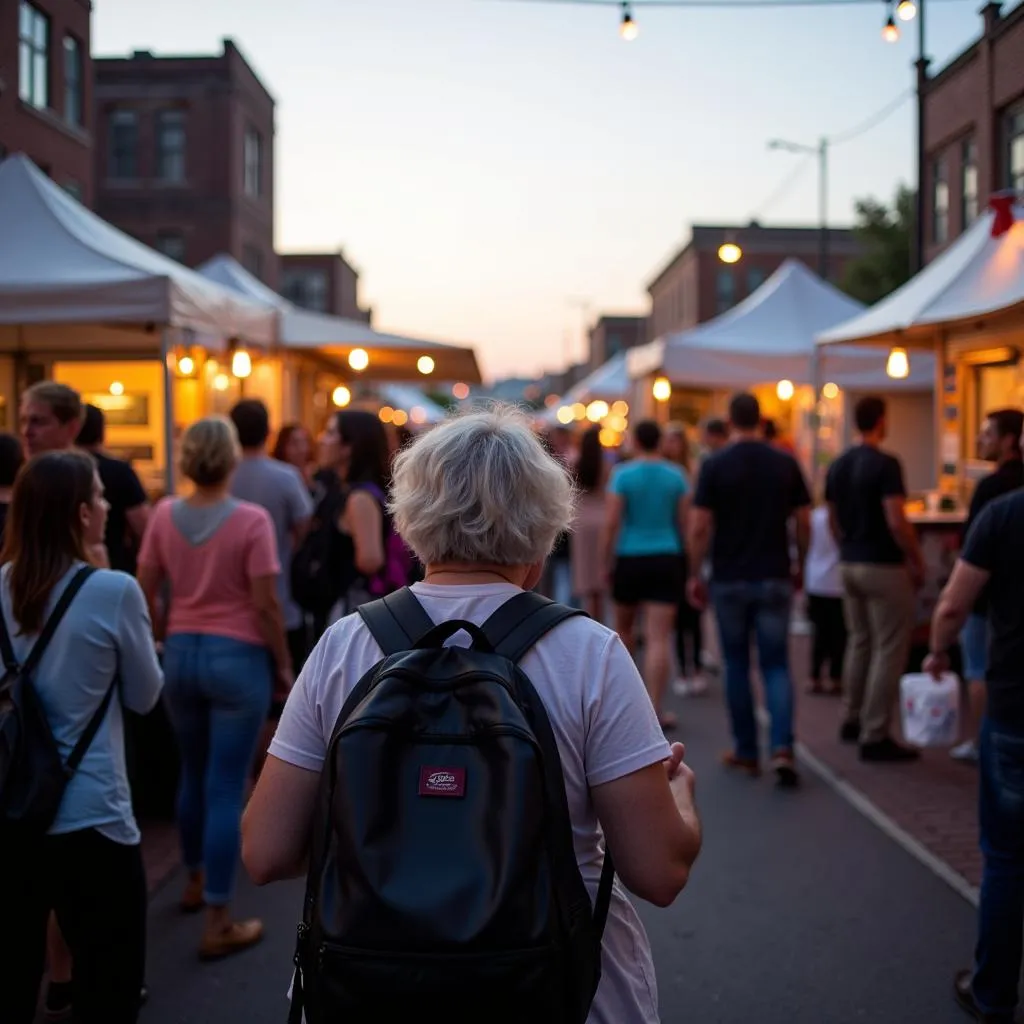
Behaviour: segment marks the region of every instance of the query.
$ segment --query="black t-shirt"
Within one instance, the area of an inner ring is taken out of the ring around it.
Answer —
[[[105,540],[111,568],[134,574],[136,566],[137,540],[131,537],[127,521],[127,512],[146,503],[147,496],[138,477],[129,463],[100,453],[94,453],[99,475],[104,487],[106,499],[110,506],[106,527]]]
[[[788,522],[794,511],[810,504],[810,497],[799,465],[791,455],[760,441],[738,441],[708,458],[701,466],[694,505],[711,511],[714,518],[714,534],[712,544],[712,578],[718,582],[787,579],[790,574],[790,542]]]
[[[986,678],[988,685],[988,714],[996,721],[1024,728],[1024,581],[1024,489],[993,500],[980,514],[968,533],[961,557],[965,562],[989,573],[988,594],[991,637]]]
[[[1024,486],[1024,463],[1019,459],[1013,459],[1000,466],[991,474],[979,481],[972,496],[967,520],[964,529],[965,539],[974,522],[985,507],[997,498]],[[974,608],[974,614],[986,615],[988,611],[987,589],[979,597]]]
[[[841,561],[850,563],[901,564],[906,560],[903,551],[892,535],[885,516],[884,499],[905,496],[902,469],[898,459],[869,445],[863,444],[852,448],[836,460],[829,469],[826,485],[826,500],[834,506],[841,534],[840,549]]]

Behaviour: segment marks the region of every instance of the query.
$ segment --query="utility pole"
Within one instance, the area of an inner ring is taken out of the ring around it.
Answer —
[[[928,68],[929,64],[925,48],[925,0],[916,0],[918,55],[916,63],[917,139],[917,190],[915,208],[914,242],[911,255],[911,275],[916,274],[924,266],[925,230],[924,220],[926,179],[925,154],[926,143],[925,134],[925,103],[929,83]]]
[[[815,146],[778,139],[769,140],[768,149],[785,151],[800,154],[810,154],[818,157],[818,213],[819,227],[818,250],[818,272],[824,281],[828,279],[829,246],[827,201],[829,140],[823,136]]]

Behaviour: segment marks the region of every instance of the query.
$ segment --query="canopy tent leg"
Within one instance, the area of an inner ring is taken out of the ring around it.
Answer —
[[[170,327],[163,327],[161,333],[161,342],[160,349],[161,355],[164,404],[165,487],[167,496],[175,493],[174,425],[175,421],[173,397],[173,371],[171,365]]]
[[[812,393],[811,420],[810,481],[812,496],[817,495],[819,470],[818,465],[820,441],[820,415],[819,408],[820,404],[821,382],[820,378],[821,368],[821,355],[820,348],[815,344],[811,357],[811,381]]]

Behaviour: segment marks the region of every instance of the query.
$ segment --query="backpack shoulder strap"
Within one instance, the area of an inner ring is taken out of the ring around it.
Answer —
[[[7,626],[5,615],[0,607],[0,653],[6,674],[13,677],[20,670]]]
[[[545,635],[567,619],[584,615],[584,611],[555,603],[535,592],[525,591],[512,597],[496,610],[483,625],[482,629],[495,653],[500,654],[516,663]]]
[[[65,771],[67,775],[73,774],[77,769],[92,743],[104,719],[109,708],[115,691],[118,687],[120,682],[119,673],[115,671],[115,675],[103,699],[91,718],[65,763]]]
[[[386,657],[399,652],[411,650],[421,638],[436,627],[409,587],[404,587],[380,599],[360,606],[357,610]]]
[[[23,674],[28,675],[35,669],[49,644],[58,626],[86,581],[98,570],[93,566],[83,566],[73,577],[62,593],[21,668]]]

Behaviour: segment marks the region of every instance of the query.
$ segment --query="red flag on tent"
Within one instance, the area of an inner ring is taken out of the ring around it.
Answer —
[[[994,212],[994,216],[991,231],[991,236],[996,239],[1009,231],[1014,223],[1014,214],[1013,209],[1016,198],[1015,192],[1010,191],[996,194],[991,197],[989,203],[990,207]]]

